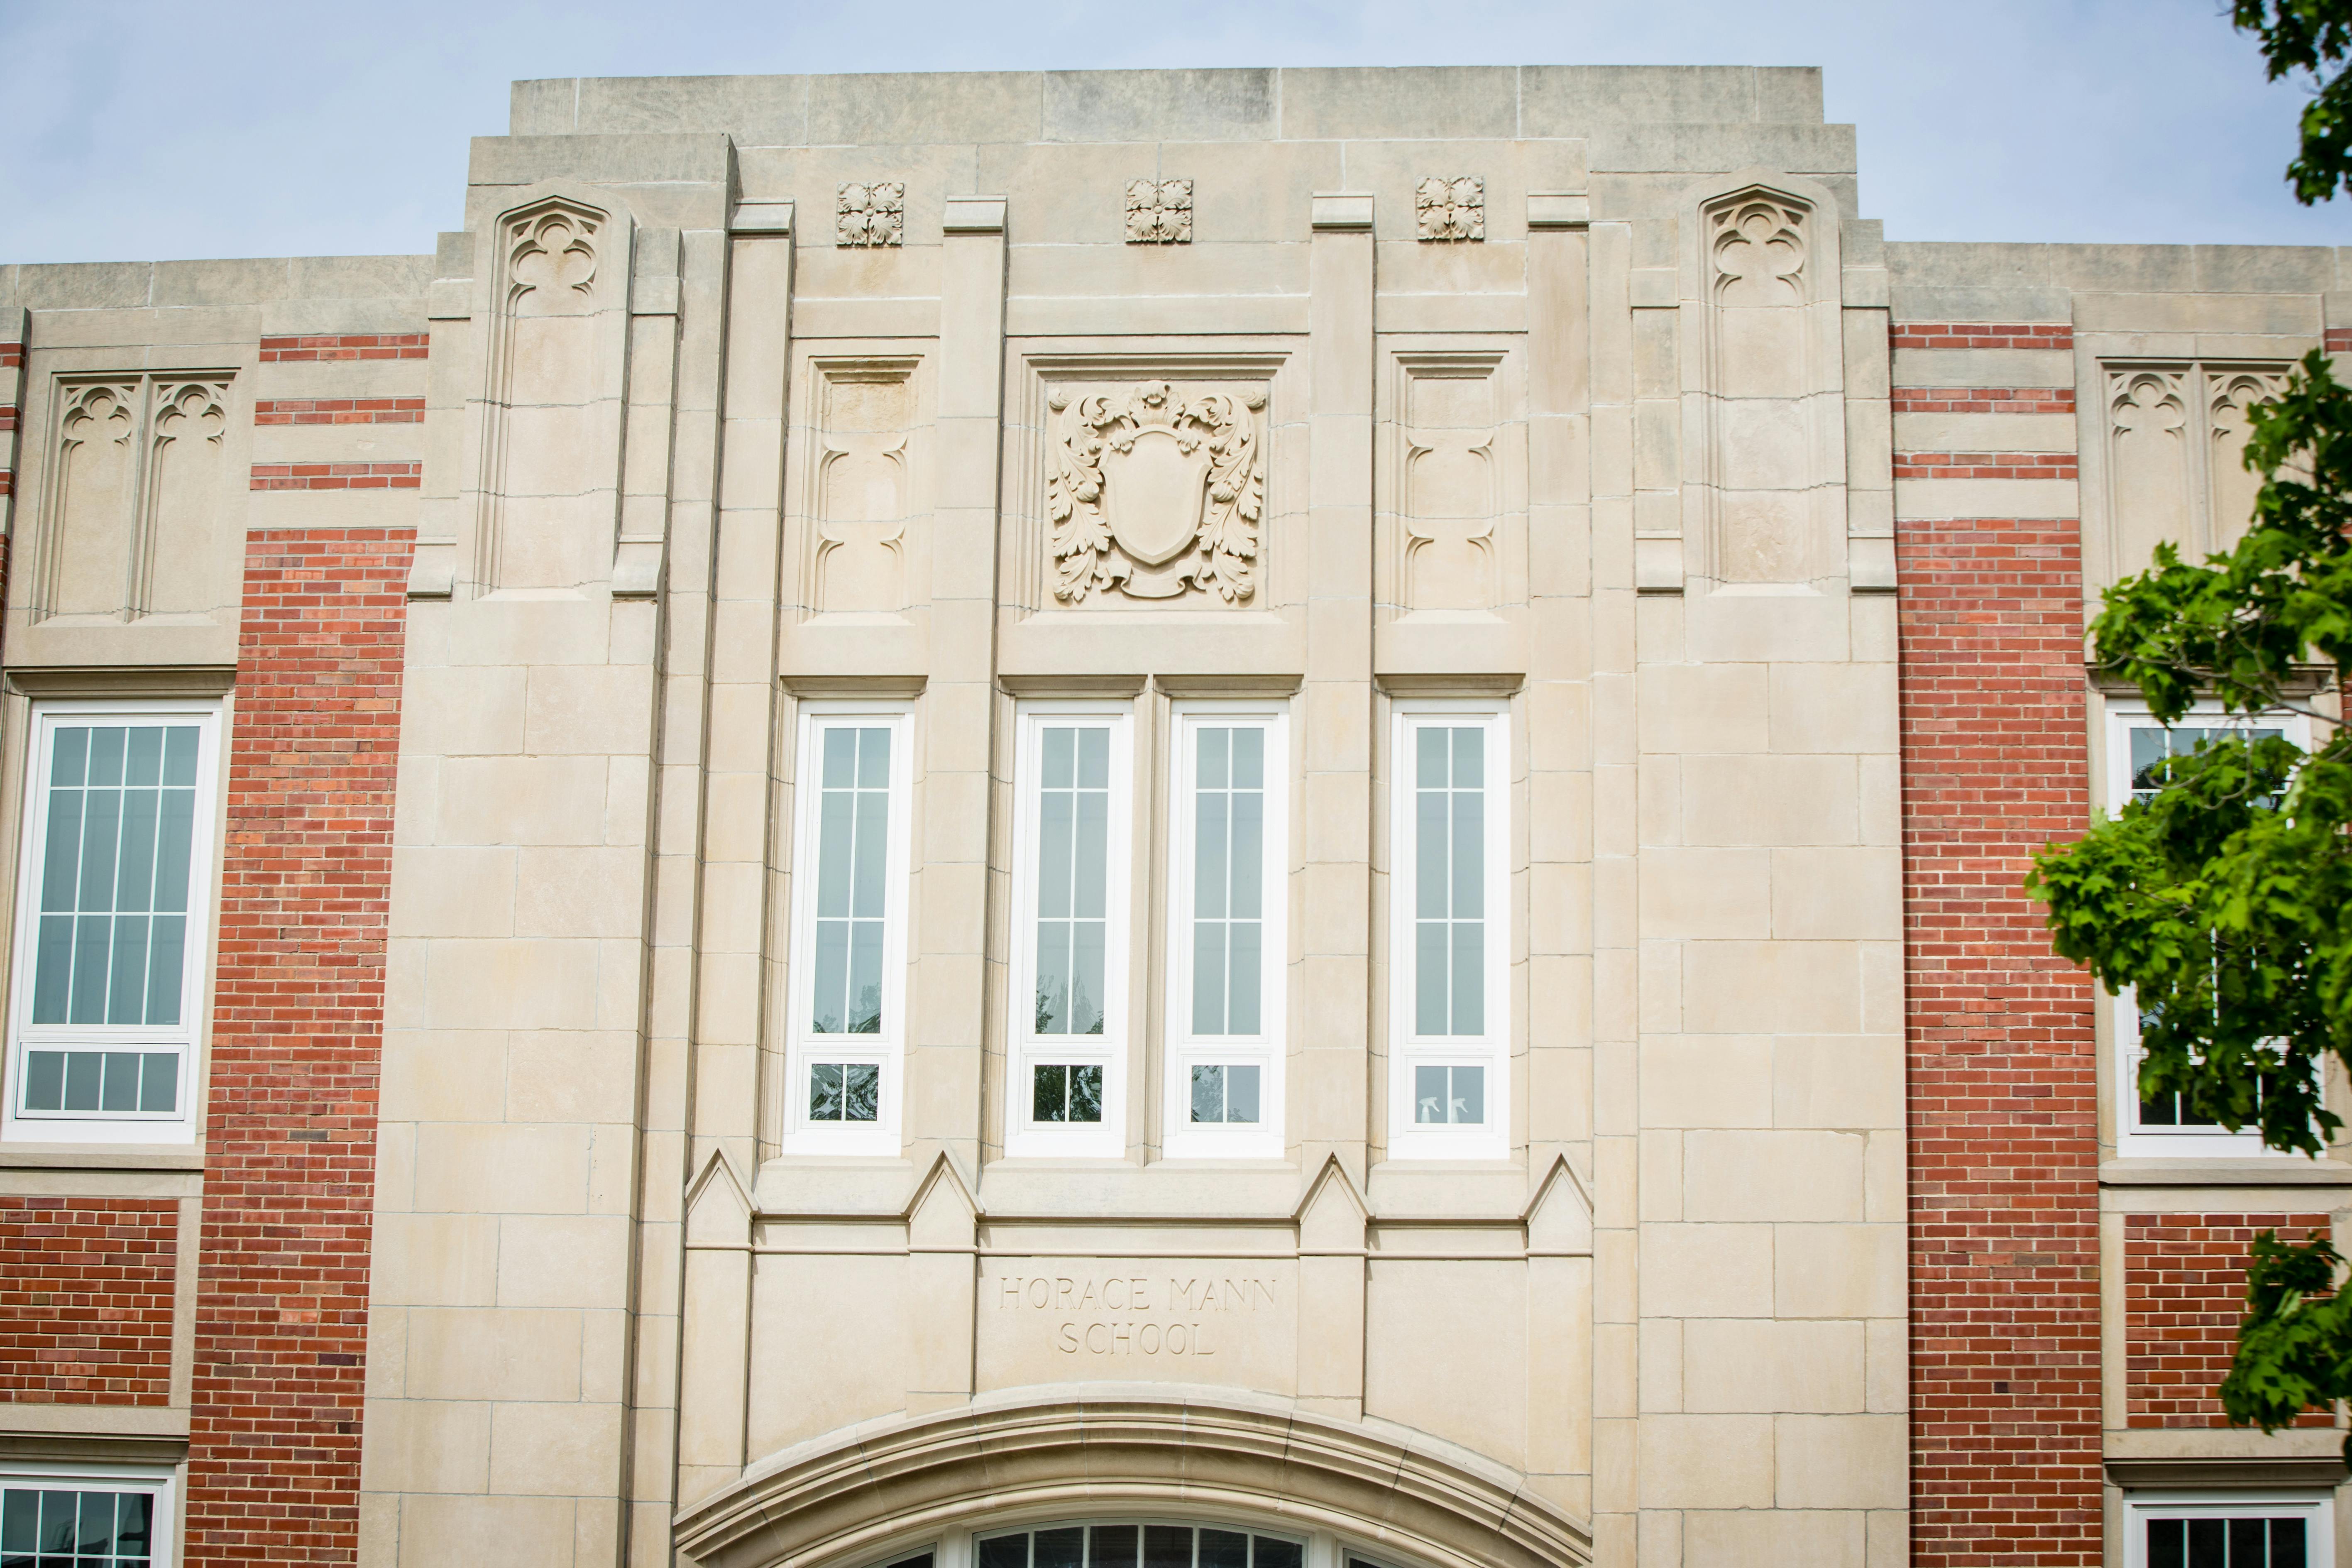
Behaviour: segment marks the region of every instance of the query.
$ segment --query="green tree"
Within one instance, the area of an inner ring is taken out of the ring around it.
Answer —
[[[2141,689],[2158,721],[2169,724],[2204,697],[2249,720],[2297,712],[2308,718],[2313,746],[2240,733],[2157,766],[2154,795],[2037,857],[2027,890],[2046,901],[2055,947],[2113,989],[2135,986],[2142,1020],[2142,1095],[2179,1092],[2192,1110],[2233,1130],[2255,1126],[2269,1147],[2316,1155],[2341,1121],[2320,1102],[2321,1067],[2330,1056],[2352,1067],[2352,741],[2321,700],[2352,675],[2352,401],[2317,351],[2305,358],[2278,399],[2252,410],[2246,464],[2264,477],[2247,533],[2233,550],[2191,565],[2163,545],[2151,569],[2107,589],[2091,633],[2095,663]],[[2275,1430],[2309,1407],[2352,1397],[2352,1292],[2336,1289],[2345,1259],[2318,1235],[2299,1242],[2265,1232],[2254,1242],[2235,1361],[2219,1393],[2231,1421]],[[2232,22],[2259,39],[2271,78],[2305,79],[2314,87],[2288,181],[2306,205],[2352,188],[2352,0],[2234,0]]]

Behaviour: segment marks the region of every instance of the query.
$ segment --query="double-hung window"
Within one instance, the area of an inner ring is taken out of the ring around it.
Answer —
[[[6,1135],[40,1142],[166,1142],[190,1140],[211,908],[218,707],[209,703],[161,701],[131,705],[42,705],[34,710],[16,911]]]
[[[2149,1490],[2125,1493],[2125,1563],[2127,1568],[2332,1568],[2333,1533],[2329,1495],[2324,1491],[2170,1493]]]
[[[1169,872],[1172,894],[1168,950],[1164,1150],[1171,1157],[1277,1157],[1285,1147],[1284,1080],[1287,763],[1284,711],[1276,705],[1202,702],[1177,706],[1172,740]]]
[[[910,714],[906,709],[803,704],[797,769],[792,972],[788,992],[790,1051],[785,1148],[788,1152],[896,1154],[899,1148],[909,848]]]
[[[2255,721],[2224,713],[2216,703],[2200,703],[2169,728],[2158,724],[2142,703],[2122,700],[2108,703],[2106,767],[2108,809],[2118,813],[2127,802],[2150,798],[2163,784],[2162,765],[2169,759],[2193,754],[2199,746],[2228,737],[2284,737],[2300,745],[2308,744],[2308,724],[2301,716]],[[2111,1002],[2116,1041],[2119,1153],[2137,1156],[2208,1155],[2242,1157],[2269,1152],[2252,1126],[2234,1133],[2203,1115],[2178,1091],[2143,1098],[2139,1089],[2141,1014],[2134,990],[2126,986]]]
[[[1406,1157],[1503,1158],[1507,1152],[1508,1104],[1507,726],[1505,713],[1491,705],[1433,701],[1399,709],[1394,721],[1391,816],[1391,1151]]]
[[[102,1467],[10,1462],[0,1466],[0,1568],[168,1568],[172,1561],[172,1470],[158,1466]]]
[[[1015,763],[1014,944],[1008,1038],[1007,1152],[1016,1155],[1118,1156],[1125,1152],[1125,1058],[1129,1028],[1126,974],[1131,869],[1130,711],[1125,705],[1038,704],[1020,711]]]

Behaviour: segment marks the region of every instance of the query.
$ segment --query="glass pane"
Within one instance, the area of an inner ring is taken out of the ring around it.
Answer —
[[[1204,788],[1197,799],[1195,814],[1195,860],[1194,912],[1201,919],[1219,919],[1227,915],[1230,861],[1229,823],[1233,801],[1228,794]]]
[[[1099,1035],[1104,1032],[1107,984],[1105,975],[1105,921],[1082,921],[1072,922],[1073,952],[1070,1008],[1071,1034]]]
[[[1484,922],[1461,921],[1453,926],[1451,1034],[1461,1037],[1484,1035]]]
[[[1108,823],[1109,802],[1107,791],[1081,791],[1076,797],[1072,913],[1083,919],[1102,919],[1107,912]]]
[[[849,915],[854,827],[854,795],[828,790],[822,793],[819,805],[816,911],[821,917],[837,917]]]
[[[186,916],[178,914],[154,916],[151,929],[145,1021],[152,1026],[175,1026],[181,1022],[184,986]]]
[[[1034,1536],[1033,1568],[1082,1568],[1083,1561],[1084,1530],[1080,1526],[1038,1531]]]
[[[1264,759],[1265,732],[1262,727],[1238,728],[1233,731],[1232,752],[1233,784],[1236,789],[1253,790],[1263,789],[1265,783]]]
[[[1076,795],[1070,793],[1048,790],[1041,793],[1037,909],[1042,918],[1066,918],[1072,911],[1071,879],[1075,847]]]
[[[1248,1568],[1249,1538],[1245,1533],[1203,1527],[1200,1532],[1199,1568]]]
[[[1139,1530],[1136,1525],[1094,1526],[1090,1531],[1091,1568],[1136,1568],[1139,1543]]]
[[[1100,1123],[1102,1117],[1101,1094],[1103,1069],[1099,1065],[1072,1067],[1069,1070],[1070,1097],[1068,1120],[1073,1122]]]
[[[1484,912],[1484,796],[1476,793],[1456,793],[1453,798],[1452,887],[1449,912],[1456,920],[1483,918]]]
[[[1191,1121],[1195,1123],[1214,1123],[1222,1121],[1223,1117],[1223,1068],[1213,1066],[1194,1066],[1191,1070]]]
[[[2177,1093],[2166,1093],[2141,1102],[2140,1121],[2143,1127],[2160,1126],[2173,1126],[2178,1124],[2179,1097]]]
[[[78,1495],[72,1490],[50,1490],[43,1492],[39,1542],[42,1551],[72,1552],[78,1525]]]
[[[92,789],[85,795],[79,886],[76,891],[77,908],[84,911],[110,910],[122,795],[120,791]]]
[[[111,976],[109,990],[108,1022],[116,1025],[142,1025],[147,991],[147,949],[150,921],[144,914],[116,917],[111,960]]]
[[[1254,1036],[1260,1033],[1261,965],[1262,926],[1257,921],[1241,921],[1229,926],[1230,1001],[1226,1032],[1237,1036]]]
[[[879,1066],[875,1064],[853,1064],[843,1068],[844,1079],[845,1121],[874,1122],[878,1120]]]
[[[1423,921],[1416,927],[1415,975],[1415,1034],[1426,1037],[1445,1035],[1449,1012],[1447,994],[1447,927],[1443,921]]]
[[[152,908],[157,830],[161,792],[151,788],[125,792],[121,823],[121,848],[117,869],[117,885],[112,907],[119,910],[145,910]]]
[[[1232,782],[1229,764],[1230,743],[1234,731],[1225,729],[1203,727],[1198,731],[1198,786],[1203,789],[1223,789]]]
[[[1109,732],[1107,728],[1096,727],[1077,731],[1078,763],[1076,782],[1079,788],[1107,790],[1108,786],[1108,752]]]
[[[889,781],[889,761],[892,734],[890,729],[877,727],[858,731],[858,783],[861,788],[887,790]]]
[[[1225,1001],[1225,924],[1212,920],[1195,922],[1192,961],[1192,1030],[1195,1035],[1213,1036],[1226,1033]]]
[[[153,787],[160,783],[163,730],[155,726],[141,726],[129,731],[124,784],[132,787]]]
[[[1414,1068],[1414,1119],[1417,1123],[1441,1123],[1444,1121],[1447,1098],[1446,1069],[1441,1067],[1423,1067]]]
[[[0,1494],[0,1552],[29,1552],[36,1548],[37,1542],[38,1493],[13,1489]]]
[[[66,1053],[54,1051],[28,1052],[26,1072],[26,1109],[39,1110],[58,1110],[63,1109],[66,1059]]]
[[[1032,1121],[1042,1123],[1067,1121],[1067,1096],[1069,1070],[1065,1065],[1049,1065],[1034,1068]]]
[[[2282,1517],[2270,1521],[2269,1568],[2306,1568],[2307,1561],[2305,1521],[2300,1517]]]
[[[1190,1528],[1154,1524],[1144,1528],[1144,1568],[1192,1568],[1192,1531]]]
[[[1263,885],[1265,878],[1264,793],[1247,791],[1235,794],[1232,805],[1232,841],[1230,882],[1231,913],[1238,918],[1257,919],[1263,914]]]
[[[1249,1065],[1237,1065],[1226,1068],[1226,1121],[1234,1123],[1255,1124],[1260,1121],[1259,1100],[1260,1068]]]
[[[1454,1067],[1450,1070],[1452,1090],[1449,1106],[1449,1120],[1457,1124],[1483,1124],[1485,1121],[1484,1096],[1484,1068],[1473,1067]]]
[[[2158,788],[2160,782],[2155,775],[2156,764],[2163,761],[2168,753],[2166,732],[2161,728],[2135,726],[2128,731],[2131,759],[2131,786],[2135,792]]]
[[[91,787],[119,787],[122,781],[122,769],[125,746],[125,731],[120,727],[108,726],[90,729],[89,765],[86,782]]]
[[[78,1536],[79,1549],[84,1553],[110,1555],[114,1543],[115,1496],[110,1491],[87,1491],[80,1494],[79,1522]]]
[[[1028,1537],[1024,1532],[985,1539],[979,1543],[979,1568],[1028,1568]]]
[[[821,920],[816,922],[814,945],[813,1005],[812,1028],[818,1034],[838,1034],[845,1032],[845,998],[847,981],[850,921],[840,920]]]
[[[59,789],[51,793],[45,846],[41,908],[47,911],[70,911],[75,906],[74,891],[78,884],[83,795],[80,791]]]
[[[1414,729],[1416,742],[1416,785],[1423,789],[1444,789],[1450,780],[1447,761],[1448,741],[1447,731],[1433,726],[1424,726]]]
[[[1422,919],[1443,919],[1448,912],[1446,900],[1450,887],[1447,861],[1448,841],[1448,796],[1442,791],[1421,791],[1416,797],[1415,847],[1415,915]]]
[[[814,1064],[811,1068],[809,1110],[811,1121],[842,1121],[844,1105],[842,1090],[844,1068],[836,1064]]]
[[[138,1108],[142,1054],[134,1052],[104,1052],[100,1109],[110,1112],[135,1112]]]
[[[1303,1552],[1300,1543],[1262,1536],[1254,1537],[1255,1550],[1255,1568],[1303,1568]]]
[[[158,911],[188,912],[194,815],[194,790],[174,788],[163,791],[160,805],[155,889],[152,906]]]
[[[68,1021],[75,1024],[103,1024],[112,927],[111,917],[101,914],[81,917],[76,921],[75,956]]]
[[[884,791],[861,791],[856,797],[856,837],[854,884],[854,913],[862,918],[881,919],[886,913],[884,902],[887,856],[887,844],[888,797]]]
[[[176,1111],[176,1094],[179,1057],[172,1052],[144,1053],[139,1110],[150,1113],[171,1113]]]
[[[2229,1520],[2229,1560],[2234,1568],[2263,1568],[2268,1531],[2266,1519],[2256,1517]]]
[[[40,920],[35,964],[34,1023],[55,1024],[67,1021],[73,952],[74,920],[69,914],[43,915]]]
[[[1070,1034],[1070,922],[1066,921],[1040,921],[1038,928],[1034,1029],[1037,1035]]]
[[[823,731],[823,763],[821,785],[824,790],[844,789],[853,786],[856,779],[856,754],[857,743],[857,731],[843,727],[827,727]]]
[[[58,727],[54,732],[51,782],[53,787],[79,787],[85,783],[89,731],[85,726]]]
[[[175,726],[168,728],[163,781],[167,787],[192,788],[196,781],[199,731],[195,726]]]
[[[1042,737],[1042,765],[1041,783],[1045,789],[1068,789],[1075,785],[1075,758],[1077,731],[1069,728],[1048,728],[1044,730]]]
[[[882,976],[885,926],[880,920],[853,921],[849,970],[848,1032],[854,1034],[879,1034],[881,1026],[880,981]]]
[[[2189,1568],[2227,1568],[2225,1548],[2226,1521],[2208,1518],[2188,1521]]]
[[[78,1051],[67,1053],[64,1109],[68,1111],[95,1111],[100,1108],[103,1065],[103,1053]]]
[[[1484,730],[1475,726],[1453,730],[1453,782],[1456,789],[1484,789]]]

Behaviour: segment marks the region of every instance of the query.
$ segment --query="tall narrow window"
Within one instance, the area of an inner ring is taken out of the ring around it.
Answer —
[[[1395,729],[1392,864],[1391,1131],[1396,1152],[1499,1157],[1507,1152],[1507,956],[1506,822],[1507,764],[1504,716],[1490,710],[1433,705],[1400,711]]]
[[[1129,886],[1128,720],[1123,712],[1041,705],[1022,714],[1017,767],[1021,805],[1016,835],[1017,957],[1013,994],[1013,1078],[1008,1095],[1008,1148],[1015,1152],[1114,1154],[1123,1151],[1125,891]]]
[[[851,710],[812,704],[804,710],[798,772],[799,832],[794,861],[795,936],[791,995],[793,1051],[786,1147],[797,1151],[896,1152],[898,1146],[898,1097],[902,1052],[909,757],[905,710]]]
[[[1284,1145],[1283,1086],[1287,767],[1284,713],[1278,706],[1202,702],[1176,708],[1171,796],[1169,995],[1163,1147],[1172,1156],[1278,1156]]]
[[[2122,1557],[2126,1568],[2328,1568],[2335,1555],[2331,1499],[2326,1490],[2242,1490],[2200,1493],[2138,1489],[2125,1492],[2125,1538]]]
[[[216,712],[209,706],[160,704],[148,708],[37,710],[18,914],[14,1076],[7,1105],[10,1136],[26,1139],[112,1142],[176,1141],[190,1136],[190,1064],[198,1033],[206,924],[212,901],[211,838]]]
[[[2113,1023],[2120,1154],[2161,1157],[2200,1155],[2241,1157],[2268,1153],[2253,1128],[2231,1132],[2177,1090],[2145,1096],[2139,1090],[2141,1014],[2135,991],[2127,986],[2107,1004]],[[2200,747],[2231,737],[2284,738],[2307,746],[2309,722],[2298,715],[2255,722],[2223,713],[2215,703],[2201,703],[2169,728],[2159,724],[2139,702],[2119,700],[2109,703],[2106,804],[2111,811],[2120,811],[2126,803],[2151,798],[2165,782],[2165,768],[2174,759],[2193,755]]]

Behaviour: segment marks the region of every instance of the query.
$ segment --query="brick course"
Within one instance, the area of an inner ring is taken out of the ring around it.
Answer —
[[[1890,347],[1896,349],[2026,349],[2067,350],[2074,346],[2071,324],[1896,322],[1890,325]]]
[[[247,538],[236,721],[232,732],[210,1079],[185,1557],[188,1563],[355,1563],[376,1107],[409,531],[259,531]]]
[[[373,360],[426,359],[429,353],[429,340],[426,333],[396,334],[347,334],[263,336],[258,342],[261,363]]]
[[[0,1398],[20,1403],[162,1406],[169,1401],[179,1204],[173,1199],[0,1195]]]
[[[290,426],[422,423],[425,400],[421,397],[389,398],[292,399],[257,399],[253,412],[256,426]]]
[[[2231,1366],[2238,1324],[2244,1312],[2244,1271],[2256,1233],[2275,1228],[2285,1240],[2302,1242],[2313,1232],[2332,1234],[2330,1216],[2324,1212],[2253,1214],[2133,1215],[2126,1215],[2124,1286],[2127,1373],[2126,1426],[2133,1427],[2225,1427],[2227,1417],[2214,1392]],[[2309,1411],[2296,1425],[2324,1428],[2334,1425],[2330,1413]]]
[[[394,461],[390,462],[299,463],[253,464],[248,489],[255,490],[329,490],[404,489],[421,489],[421,461]]]
[[[2022,414],[2071,414],[2075,412],[2075,394],[2072,387],[1895,387],[1890,394],[1893,413],[1947,414],[2018,413]]]
[[[1913,1563],[1926,1568],[2027,1564],[2090,1568],[2101,1561],[2100,1365],[2094,994],[2088,976],[2051,952],[2041,910],[2021,890],[2032,851],[2081,832],[2088,817],[2078,525],[2071,520],[1907,521],[1898,531],[1909,1095]]]
[[[1894,479],[2076,479],[2078,460],[2073,452],[1916,452],[1893,455]]]

